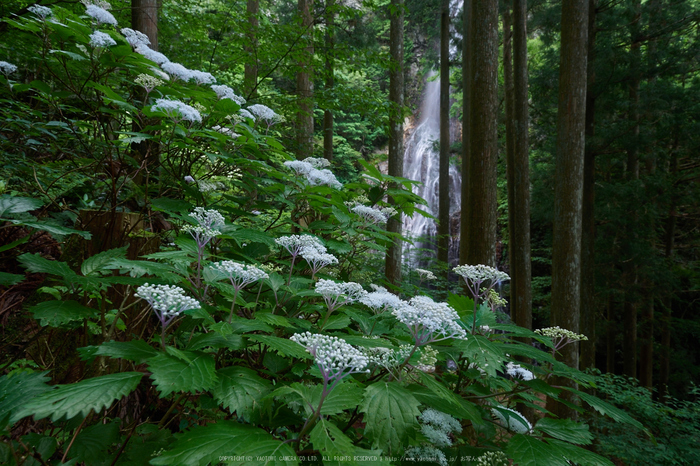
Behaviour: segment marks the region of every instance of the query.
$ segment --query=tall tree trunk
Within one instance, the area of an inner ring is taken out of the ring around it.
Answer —
[[[404,36],[404,0],[392,0],[390,7],[390,52],[391,58],[389,99],[392,105],[389,117],[389,139],[388,172],[390,176],[403,177],[403,117],[404,95],[404,52],[403,48]],[[402,226],[401,219],[391,218],[387,224],[387,230],[395,235],[393,243],[387,250],[385,265],[385,272],[387,280],[393,285],[398,286],[401,280],[402,243],[400,238]],[[394,204],[394,199],[389,197],[390,204]]]
[[[472,74],[470,132],[470,146],[468,203],[466,207],[467,234],[466,241],[468,264],[496,265],[497,191],[497,118],[498,100],[497,96],[498,52],[498,0],[482,0],[473,5],[472,35],[479,40],[472,41]]]
[[[512,22],[509,2],[507,2],[503,12],[503,64],[505,107],[506,165],[506,176],[508,211],[508,235],[509,239],[508,262],[512,269],[513,265],[513,254],[512,241],[514,237],[515,207],[514,209],[515,193],[514,136],[514,94],[512,55]],[[515,291],[513,287],[513,269],[511,272],[511,316],[515,322],[515,310],[513,304],[515,297]]]
[[[305,44],[304,51],[298,64],[299,68],[296,79],[298,98],[298,109],[296,125],[297,149],[296,153],[298,160],[313,156],[313,134],[314,130],[313,107],[313,82],[312,78],[314,46],[313,41],[313,19],[312,14],[313,0],[298,0],[298,8],[302,21],[301,26],[305,36],[303,40]]]
[[[325,87],[328,95],[334,86],[334,50],[335,4],[335,0],[327,0],[326,5],[326,23],[325,42],[326,46],[325,63]],[[333,160],[334,117],[332,111],[327,108],[324,112],[323,128],[324,142],[324,158],[329,161]]]
[[[469,174],[471,147],[470,137],[471,113],[471,90],[473,77],[471,62],[473,37],[472,32],[472,0],[463,0],[463,16],[462,33],[463,37],[462,50],[462,87],[463,91],[462,122],[462,154],[461,175],[462,179],[461,194],[460,239],[459,264],[468,264],[468,250],[467,239],[469,226],[466,215],[466,209],[469,204],[469,194],[470,178]]]
[[[247,0],[246,7],[246,11],[248,23],[248,28],[246,34],[247,42],[244,48],[245,55],[243,92],[247,99],[255,98],[257,94],[258,64],[258,37],[259,20],[258,16],[259,10],[259,0]]]
[[[583,168],[585,144],[585,111],[587,56],[588,0],[563,0],[562,9],[561,45],[555,174],[554,225],[553,231],[551,320],[554,325],[580,333],[580,294]],[[560,350],[562,361],[571,367],[578,368],[578,344],[569,344]],[[549,400],[547,409],[560,417],[575,417],[575,411],[561,403],[553,403]]]
[[[131,0],[131,19],[132,29],[142,32],[149,38],[150,43],[150,48],[157,51],[158,49],[158,6],[159,0]]]
[[[593,92],[593,86],[595,82],[595,64],[596,14],[597,0],[589,0],[588,33],[588,75],[587,80],[585,129],[586,145],[584,159],[582,218],[581,287],[581,333],[587,336],[589,340],[581,342],[580,363],[580,369],[595,368],[596,340],[596,310],[595,287],[595,217],[594,213],[595,195],[595,149],[592,142],[595,135],[595,103],[596,97]]]
[[[439,169],[439,201],[438,224],[438,261],[448,263],[448,256],[450,233],[450,200],[449,189],[450,185],[449,174],[450,140],[449,115],[449,98],[450,86],[449,75],[450,71],[449,62],[450,19],[449,21],[450,0],[442,0],[440,44],[440,142]]]

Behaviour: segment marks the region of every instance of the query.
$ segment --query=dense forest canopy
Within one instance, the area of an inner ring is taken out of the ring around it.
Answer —
[[[4,0],[0,6],[0,418],[1,464],[270,464],[401,463],[562,465],[566,464],[696,464],[700,455],[699,350],[700,246],[700,4],[695,0],[430,1],[426,0],[114,0]],[[404,167],[413,156],[409,142],[423,118],[428,84],[439,85],[439,120],[421,166],[435,167],[430,203],[422,184],[405,176]],[[405,219],[425,217],[435,227],[427,237],[414,238]]]

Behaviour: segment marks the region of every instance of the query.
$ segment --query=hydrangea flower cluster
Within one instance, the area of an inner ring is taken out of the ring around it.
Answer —
[[[166,113],[175,122],[183,120],[201,123],[202,119],[200,112],[193,107],[177,100],[163,99],[157,99],[156,104],[151,107],[151,111],[160,111]]]
[[[17,70],[17,66],[8,62],[4,61],[0,61],[0,70],[4,75],[8,76],[13,73]]]
[[[253,282],[268,278],[268,274],[264,271],[253,265],[239,263],[234,261],[226,260],[211,265],[210,268],[215,271],[229,278],[230,281],[233,287],[238,291]]]
[[[135,80],[135,83],[141,85],[146,91],[146,93],[149,93],[158,86],[159,86],[165,83],[161,80],[153,76],[145,74],[139,74]]]
[[[478,264],[480,265],[461,265],[454,268],[453,271],[458,275],[462,276],[469,286],[472,283],[481,283],[487,281],[494,282],[498,282],[510,280],[510,278],[508,274],[486,265]]]
[[[358,300],[367,306],[376,314],[381,313],[389,309],[393,309],[401,306],[402,300],[395,295],[391,293],[385,288],[373,285],[374,291],[364,295]]]
[[[220,228],[224,226],[225,222],[224,218],[217,210],[207,210],[201,207],[197,207],[194,211],[189,214],[198,224],[197,226],[187,225],[183,227],[183,231],[189,232],[195,240],[200,249],[205,245],[213,238],[221,234]]]
[[[337,189],[341,189],[342,185],[331,171],[327,169],[317,169],[312,162],[307,162],[308,158],[303,161],[287,161],[283,164],[297,173],[295,174],[305,176],[308,183],[313,186],[326,185],[333,187]]]
[[[350,210],[371,224],[382,224],[388,222],[388,216],[380,209],[363,205],[359,204],[361,205],[357,205]]]
[[[459,316],[447,303],[437,303],[427,296],[415,296],[408,303],[402,302],[400,306],[394,309],[392,313],[398,320],[407,326],[417,346],[421,346],[450,338],[466,338],[466,331],[458,324]]]
[[[116,41],[109,35],[103,32],[99,31],[94,31],[90,36],[90,45],[93,47],[108,47],[116,45]]]
[[[498,407],[498,409],[492,408],[492,413],[501,425],[514,433],[523,434],[529,433],[532,429],[532,426],[528,420],[519,412],[513,409],[502,407]]]
[[[306,248],[301,250],[301,255],[307,262],[311,268],[312,272],[312,277],[315,277],[316,273],[326,266],[339,263],[338,259],[333,255],[314,248]]]
[[[324,386],[330,385],[327,391],[331,390],[346,377],[355,373],[368,373],[367,365],[369,361],[366,355],[342,339],[336,337],[307,332],[299,334],[294,334],[290,339],[303,346],[314,358],[315,362],[321,373],[324,380]]]
[[[548,337],[552,338],[553,340],[558,339],[567,339],[571,341],[587,341],[588,337],[582,334],[577,334],[569,330],[554,326],[535,330],[535,333]]]
[[[448,461],[443,452],[434,446],[426,445],[420,446],[412,446],[406,449],[403,458],[412,462],[416,462],[436,463],[442,466],[448,466]]]
[[[489,451],[484,453],[477,458],[476,465],[479,466],[508,466],[511,464],[507,456],[504,452],[500,451]]]
[[[331,280],[321,279],[315,284],[315,291],[322,296],[328,308],[328,313],[325,319],[335,310],[343,305],[357,301],[367,294],[360,284],[353,282],[347,282],[337,283]]]
[[[426,346],[421,349],[421,355],[417,364],[416,368],[424,372],[435,372],[435,366],[439,352],[435,349],[430,346]]]
[[[163,54],[150,48],[147,43],[140,43],[135,46],[135,51],[146,58],[160,65],[164,65],[169,63],[169,59]]]
[[[413,269],[418,273],[421,278],[421,280],[425,279],[430,280],[434,280],[437,278],[433,272],[429,270],[418,268]]]
[[[282,120],[281,119],[280,115],[276,114],[273,110],[266,106],[261,104],[256,104],[248,107],[248,111],[253,114],[257,118],[265,121],[268,125],[268,127]]]
[[[125,36],[125,38],[130,45],[135,48],[141,45],[151,45],[149,38],[143,33],[139,31],[128,28],[123,28],[119,31]]]
[[[510,376],[514,378],[519,378],[525,381],[529,381],[534,379],[533,373],[527,369],[520,366],[511,362],[506,363],[506,373]]]
[[[212,129],[220,133],[228,136],[234,139],[235,139],[241,136],[237,133],[232,130],[232,129],[218,125],[216,125],[212,127]]]
[[[321,169],[329,167],[332,164],[327,159],[323,158],[306,157],[303,161],[304,162],[311,164],[312,167],[317,169]]]
[[[216,94],[219,99],[228,99],[232,100],[238,104],[238,105],[242,105],[246,103],[246,101],[243,97],[237,96],[231,87],[224,85],[212,85],[211,88]]]
[[[30,12],[36,15],[39,19],[44,20],[48,17],[52,15],[52,9],[48,7],[40,5],[35,4],[27,8]]]
[[[253,121],[254,123],[256,119],[255,116],[246,109],[240,109],[239,114],[244,118],[252,119]]]
[[[291,254],[292,258],[295,258],[304,251],[314,250],[322,253],[326,253],[326,248],[317,237],[309,235],[291,235],[280,237],[275,239],[276,244],[283,247]]]
[[[108,11],[111,7],[109,3],[98,0],[83,0],[82,2],[86,7],[86,14],[91,17],[99,23],[104,24],[109,24],[115,26],[117,25],[117,19]]]
[[[449,435],[453,433],[458,434],[462,432],[462,427],[459,421],[447,414],[428,407],[419,417],[421,424],[421,431],[432,444],[438,447],[448,447],[452,445],[452,441]]]
[[[194,309],[199,309],[201,306],[199,302],[193,298],[186,296],[185,291],[181,288],[176,286],[162,285],[150,285],[147,283],[137,288],[135,296],[147,301],[158,317],[164,329],[185,310]]]

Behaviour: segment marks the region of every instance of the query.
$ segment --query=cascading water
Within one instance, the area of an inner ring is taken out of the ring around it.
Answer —
[[[413,188],[413,192],[424,198],[428,203],[424,210],[437,218],[438,214],[439,192],[439,109],[440,85],[439,80],[431,80],[435,73],[431,73],[425,85],[418,122],[406,140],[404,158],[404,178],[422,182]],[[413,245],[407,244],[404,249],[404,262],[410,266],[426,265],[436,257],[437,246],[436,242],[437,230],[436,221],[416,213],[413,217],[403,216],[403,234],[413,240]],[[458,258],[458,222],[452,221],[461,209],[461,175],[455,166],[451,165],[449,173],[450,183],[450,244],[448,257],[451,264]]]

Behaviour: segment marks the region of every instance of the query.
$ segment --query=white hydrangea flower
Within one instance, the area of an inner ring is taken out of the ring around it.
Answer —
[[[205,227],[219,230],[218,229],[222,228],[225,224],[225,220],[221,213],[214,209],[205,209],[202,207],[196,207],[193,212],[190,212],[189,215],[196,220],[198,224]]]
[[[86,14],[94,19],[99,23],[104,24],[109,24],[117,27],[117,21],[115,17],[109,12],[104,8],[94,4],[89,4],[91,5],[86,5]]]
[[[293,160],[295,161],[284,161],[284,165],[295,172],[298,175],[306,175],[315,168],[308,162],[304,161]]]
[[[254,115],[259,119],[265,120],[269,126],[279,121],[281,117],[268,107],[264,105],[260,104],[256,104],[248,107],[248,111]]]
[[[13,64],[9,63],[5,61],[0,61],[0,72],[1,72],[7,76],[8,76],[13,73],[17,70],[17,66]]]
[[[366,294],[361,297],[359,301],[369,307],[376,314],[386,311],[386,310],[400,307],[402,303],[401,299],[397,296],[389,292],[384,287],[378,287],[375,285],[370,285],[376,287],[375,291]]]
[[[463,277],[467,281],[473,283],[479,283],[487,281],[496,282],[500,282],[510,280],[510,278],[508,274],[486,265],[478,264],[480,265],[461,265],[454,268],[453,272]]]
[[[193,78],[193,71],[178,63],[168,61],[162,64],[161,63],[161,68],[172,76],[183,81],[187,82]]]
[[[240,134],[236,133],[232,129],[218,125],[214,125],[212,129],[223,134],[235,139],[236,138],[240,137]]]
[[[234,261],[226,260],[211,265],[210,268],[215,271],[229,278],[229,279],[236,290],[240,290],[249,284],[260,280],[268,278],[268,274],[259,268],[252,265],[239,263]]]
[[[94,31],[90,36],[90,45],[93,47],[108,47],[116,45],[116,41],[112,37],[105,33],[100,31]]]
[[[476,466],[508,466],[511,464],[507,456],[504,452],[500,451],[488,451],[488,452],[481,454],[478,458],[476,462]]]
[[[515,433],[524,434],[528,433],[532,431],[532,426],[528,420],[520,413],[513,409],[502,407],[498,407],[500,409],[492,408],[491,412],[497,419],[502,426]],[[505,414],[502,410],[508,411]]]
[[[416,363],[416,368],[424,372],[435,372],[435,366],[439,352],[435,349],[430,346],[425,346],[421,348],[421,355],[419,360],[417,364]]]
[[[169,59],[163,54],[150,48],[146,43],[140,43],[135,47],[135,51],[147,59],[152,61],[159,65],[163,65],[169,62]]]
[[[458,324],[459,316],[447,303],[437,303],[427,296],[416,296],[407,303],[402,302],[400,306],[394,309],[392,313],[398,320],[406,325],[418,346],[450,338],[466,338],[466,331]]]
[[[300,255],[310,264],[312,272],[314,276],[318,271],[327,266],[333,264],[338,264],[338,259],[334,255],[326,253],[319,252],[319,250],[315,248],[302,248]]]
[[[201,114],[193,107],[177,100],[163,99],[157,99],[155,104],[151,108],[152,111],[161,111],[165,113],[176,122],[182,120],[201,123],[202,119]]]
[[[506,373],[510,376],[515,378],[516,377],[521,379],[525,381],[529,381],[534,379],[533,373],[527,369],[520,366],[520,365],[512,363],[513,362],[508,362],[506,366]]]
[[[312,169],[306,174],[307,180],[311,186],[327,185],[336,189],[342,189],[343,185],[337,180],[335,176],[330,170],[326,169],[319,170],[317,169]]]
[[[331,280],[321,279],[315,284],[315,291],[323,297],[329,310],[329,313],[341,306],[347,304],[357,301],[367,294],[360,284],[353,282],[344,282],[338,283]]]
[[[295,334],[289,339],[303,346],[314,358],[315,362],[321,373],[326,384],[330,383],[330,390],[344,378],[353,373],[368,373],[367,365],[369,361],[366,355],[342,339],[336,337],[306,332],[301,334]]]
[[[320,254],[323,254],[327,252],[326,248],[317,237],[309,235],[291,235],[287,236],[281,237],[275,239],[275,243],[284,248],[295,258],[303,252],[304,250],[307,254],[314,250]]]
[[[458,420],[447,414],[428,407],[419,417],[421,424],[421,431],[432,444],[438,447],[448,447],[452,445],[452,441],[449,435],[453,433],[458,434],[462,432],[462,426]]]
[[[48,7],[40,5],[35,5],[28,7],[28,10],[42,20],[45,20],[47,17],[52,15],[52,9]]]
[[[150,67],[151,71],[156,75],[163,79],[163,80],[168,81],[170,80],[170,76],[169,75],[158,68],[154,67]]]
[[[145,89],[147,93],[149,93],[158,86],[163,85],[164,81],[152,76],[144,74],[139,74],[134,82],[140,85]]]
[[[150,45],[151,43],[147,35],[139,31],[128,28],[122,28],[121,32],[125,37],[127,41],[130,45],[135,48],[140,45]]]
[[[569,330],[562,328],[558,326],[554,326],[535,330],[535,333],[554,339],[559,339],[563,340],[566,339],[572,342],[575,341],[587,341],[588,337],[582,334],[577,334]]]
[[[242,105],[246,103],[246,101],[243,97],[237,96],[231,87],[224,85],[212,85],[211,87],[214,91],[219,99],[230,99],[237,103],[238,105]]]
[[[429,270],[418,268],[413,269],[421,276],[421,279],[434,280],[437,278],[433,272]]]
[[[239,112],[242,117],[252,119],[254,123],[256,120],[255,116],[252,113],[245,109],[240,109],[240,111]]]
[[[363,205],[357,205],[350,210],[357,214],[361,217],[367,221],[372,224],[381,224],[386,223],[388,219],[386,215],[380,210],[375,208]]]
[[[199,85],[204,84],[212,84],[216,83],[215,77],[210,73],[197,70],[192,70],[191,73],[192,74],[191,78]]]
[[[420,446],[412,446],[406,449],[404,454],[403,459],[413,462],[431,462],[439,464],[441,466],[448,466],[448,462],[443,452],[435,447],[427,445]]]
[[[186,296],[185,291],[181,288],[176,286],[162,285],[150,285],[147,283],[137,288],[135,296],[147,301],[156,313],[164,327],[165,327],[184,311],[192,309],[198,309],[202,306],[196,299]]]

